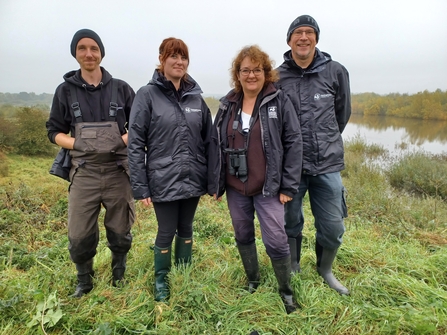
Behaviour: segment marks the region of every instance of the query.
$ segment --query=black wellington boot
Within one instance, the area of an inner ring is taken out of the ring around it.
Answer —
[[[317,241],[316,244],[317,266],[317,270],[319,274],[330,287],[342,295],[348,295],[350,294],[349,290],[338,281],[332,272],[332,265],[337,253],[337,249],[326,249],[321,246]]]
[[[300,273],[301,271],[300,264],[301,250],[302,238],[302,234],[301,234],[296,237],[295,238],[291,237],[288,238],[288,242],[290,250],[291,258],[291,270],[293,274]]]
[[[112,284],[114,287],[121,286],[125,284],[124,275],[126,268],[127,253],[123,254],[116,253],[112,252]]]
[[[169,297],[169,291],[168,280],[167,276],[171,269],[171,245],[167,248],[160,248],[155,245],[154,248],[154,267],[155,271],[154,280],[154,297],[156,301],[166,302]]]
[[[92,277],[94,276],[93,265],[93,258],[84,263],[75,263],[77,272],[78,283],[74,292],[71,297],[79,298],[88,293],[93,289],[93,284]]]
[[[291,259],[290,255],[286,257],[278,260],[271,260],[275,275],[278,282],[279,292],[284,304],[287,314],[289,314],[293,312],[297,309],[301,307],[296,301],[294,297],[293,291],[290,284],[291,278]]]
[[[259,285],[260,277],[258,259],[257,255],[257,251],[255,242],[249,245],[237,244],[237,245],[241,258],[248,281],[248,288],[247,288],[250,293],[254,293]]]
[[[187,265],[191,263],[192,255],[192,249],[193,241],[192,237],[188,238],[183,238],[176,235],[175,244],[175,265],[180,265],[182,264]]]

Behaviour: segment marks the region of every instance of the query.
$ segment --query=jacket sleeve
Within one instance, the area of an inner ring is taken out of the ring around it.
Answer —
[[[214,161],[212,156],[214,153],[212,146],[213,142],[213,139],[216,135],[216,131],[212,120],[211,113],[204,99],[202,99],[202,110],[207,111],[203,115],[201,135],[205,150],[205,154],[207,159],[207,193],[212,196],[215,192],[214,193],[213,176],[213,167]]]
[[[345,67],[344,68],[341,64],[340,67],[337,71],[338,86],[335,101],[335,112],[340,133],[342,133],[347,124],[349,119],[351,115],[351,100],[350,91],[349,74]]]
[[[46,122],[47,134],[50,141],[55,144],[55,136],[60,133],[68,134],[70,130],[72,118],[70,110],[70,106],[67,105],[66,95],[64,94],[63,83],[56,90],[54,94],[48,121]]]
[[[134,198],[138,200],[145,199],[151,197],[148,177],[146,160],[147,160],[146,152],[147,140],[147,135],[150,123],[151,111],[152,108],[149,93],[146,87],[142,87],[137,93],[134,99],[130,113],[128,140],[128,158],[130,174],[130,180]]]
[[[302,157],[303,153],[301,129],[297,113],[291,101],[285,94],[281,94],[283,103],[281,104],[282,108],[283,121],[282,132],[282,144],[284,153],[283,162],[283,167],[281,184],[279,192],[288,196],[293,197],[293,195],[297,193],[301,177],[302,165]]]

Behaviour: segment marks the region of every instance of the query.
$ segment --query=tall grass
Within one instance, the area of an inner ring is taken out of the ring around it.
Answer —
[[[348,190],[349,217],[345,222],[347,230],[333,272],[352,292],[350,296],[341,296],[326,286],[315,270],[315,233],[308,203],[305,198],[305,225],[302,256],[302,272],[292,278],[292,285],[303,308],[287,316],[277,291],[277,283],[257,227],[257,243],[262,281],[256,293],[250,294],[243,289],[246,279],[233,237],[233,232],[225,198],[219,203],[208,197],[202,197],[194,222],[193,263],[191,267],[173,268],[170,274],[171,298],[167,304],[153,301],[153,245],[156,233],[156,219],[152,209],[137,205],[138,219],[133,228],[134,242],[128,258],[127,285],[123,288],[111,287],[110,253],[103,228],[94,265],[96,273],[94,290],[80,299],[69,298],[76,284],[75,269],[68,256],[66,230],[67,202],[67,182],[47,174],[52,160],[9,156],[9,175],[0,179],[0,335],[25,334],[249,334],[254,330],[265,334],[447,334],[447,204],[438,196],[416,196],[404,189],[397,189],[390,184],[389,172],[373,162],[379,158],[386,159],[387,153],[381,147],[371,146],[358,138],[346,143],[346,169],[343,173],[344,184]],[[58,299],[50,309],[46,304],[54,293]],[[42,316],[38,324],[29,325],[35,315]],[[56,319],[61,316],[53,326],[48,319]]]

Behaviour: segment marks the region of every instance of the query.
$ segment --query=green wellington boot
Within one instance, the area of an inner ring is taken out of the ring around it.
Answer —
[[[166,302],[169,297],[168,274],[171,268],[171,245],[167,248],[160,248],[154,245],[154,267],[155,271],[154,280],[154,297],[156,301],[162,301]]]

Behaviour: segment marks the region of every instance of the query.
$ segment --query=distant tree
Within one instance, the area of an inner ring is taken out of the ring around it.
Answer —
[[[15,150],[18,154],[29,155],[54,155],[54,147],[48,140],[45,123],[48,118],[48,112],[35,107],[21,107],[17,114],[17,131],[15,143]]]
[[[0,152],[7,153],[12,152],[15,145],[15,136],[17,132],[17,128],[18,128],[14,122],[10,119],[4,117],[4,116],[0,115]]]

